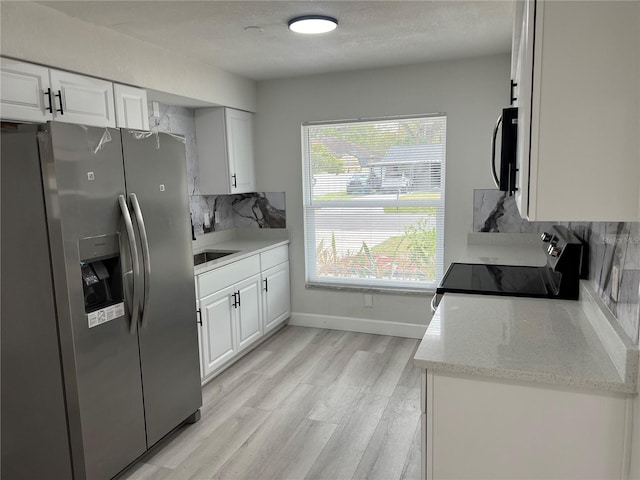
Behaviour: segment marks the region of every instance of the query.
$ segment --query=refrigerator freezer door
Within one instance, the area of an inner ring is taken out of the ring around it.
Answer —
[[[71,478],[72,474],[59,347],[51,270],[37,140],[34,131],[26,133],[3,133],[1,141],[2,173],[1,198],[2,239],[1,354],[1,415],[2,459],[0,469],[4,480],[51,478]]]
[[[146,307],[142,314],[143,321],[139,326],[140,350],[148,444],[151,446],[202,406],[195,304],[195,289],[186,175],[185,146],[181,140],[166,134],[151,135],[122,130],[122,137],[128,198],[131,203],[131,193],[136,196],[144,222],[148,243],[145,266],[148,297],[143,303]],[[141,244],[139,250],[144,253],[146,247]]]
[[[146,450],[141,377],[136,329],[131,332],[129,314],[118,309],[109,321],[96,322],[90,329],[82,283],[80,249],[82,239],[96,238],[95,250],[100,253],[100,236],[119,235],[120,261],[108,258],[117,274],[130,269],[126,234],[117,198],[125,192],[120,130],[53,122],[47,125],[48,132],[39,134],[42,168],[59,325],[72,454],[74,459],[74,478],[110,479]]]

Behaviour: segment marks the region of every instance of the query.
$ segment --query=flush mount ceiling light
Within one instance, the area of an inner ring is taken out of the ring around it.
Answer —
[[[295,17],[288,22],[289,29],[297,33],[310,34],[315,34],[326,33],[334,30],[338,26],[338,21],[332,17],[321,15],[305,15],[303,16]]]

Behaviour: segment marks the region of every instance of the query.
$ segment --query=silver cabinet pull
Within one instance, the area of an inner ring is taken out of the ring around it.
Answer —
[[[125,224],[128,239],[132,265],[133,275],[133,298],[130,310],[131,319],[130,332],[134,334],[139,315],[139,278],[140,274],[139,263],[139,259],[132,221],[130,214],[124,195],[119,195],[118,200]],[[128,272],[124,274],[126,278]]]
[[[144,271],[144,292],[142,300],[141,328],[145,328],[148,324],[149,303],[150,297],[149,293],[150,287],[151,270],[149,248],[148,239],[143,217],[137,197],[135,193],[131,193],[129,196],[131,202],[138,226],[143,259]]]

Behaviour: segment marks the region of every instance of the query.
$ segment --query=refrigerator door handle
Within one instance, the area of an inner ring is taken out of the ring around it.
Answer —
[[[149,295],[151,272],[149,246],[147,234],[142,213],[137,197],[135,193],[131,193],[129,196],[134,212],[138,226],[143,259],[144,271],[144,288],[141,321],[141,327],[144,328],[148,325],[148,316],[150,295]]]
[[[139,290],[138,286],[140,273],[139,268],[139,261],[138,252],[135,240],[133,225],[131,217],[124,195],[119,195],[118,201],[124,219],[129,245],[132,262],[133,276],[133,298],[131,312],[131,319],[130,332],[135,333],[136,326],[139,314]]]

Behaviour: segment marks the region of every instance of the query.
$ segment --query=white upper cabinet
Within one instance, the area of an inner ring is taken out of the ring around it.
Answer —
[[[102,127],[116,127],[113,91],[112,83],[104,80],[51,69],[50,71],[51,87],[55,94],[55,119],[63,122]]]
[[[148,130],[148,112],[146,90],[117,84],[105,80],[57,70],[42,66],[9,59],[1,58],[0,117],[5,120],[20,122],[44,122],[52,120],[101,127],[122,127],[140,130]]]
[[[243,193],[255,191],[255,163],[253,145],[253,114],[238,110],[226,109],[225,115],[229,166],[231,174],[231,193]]]
[[[137,130],[149,130],[149,118],[148,111],[147,94],[146,90],[134,87],[117,84],[113,84],[116,114],[116,126],[120,128],[127,128]]]
[[[33,122],[45,122],[53,119],[51,106],[53,101],[49,79],[49,69],[38,65],[30,64],[9,59],[0,58],[0,115],[2,119]]]
[[[639,221],[640,214],[640,2],[561,2],[538,0],[525,0],[517,5],[514,33],[512,70],[515,74],[518,114],[518,174],[516,200],[522,216],[531,220],[554,221]]]
[[[199,190],[201,194],[226,194],[254,192],[256,188],[255,181],[255,165],[253,145],[253,114],[224,107],[197,109],[195,113],[196,127],[196,138],[199,162]]]

